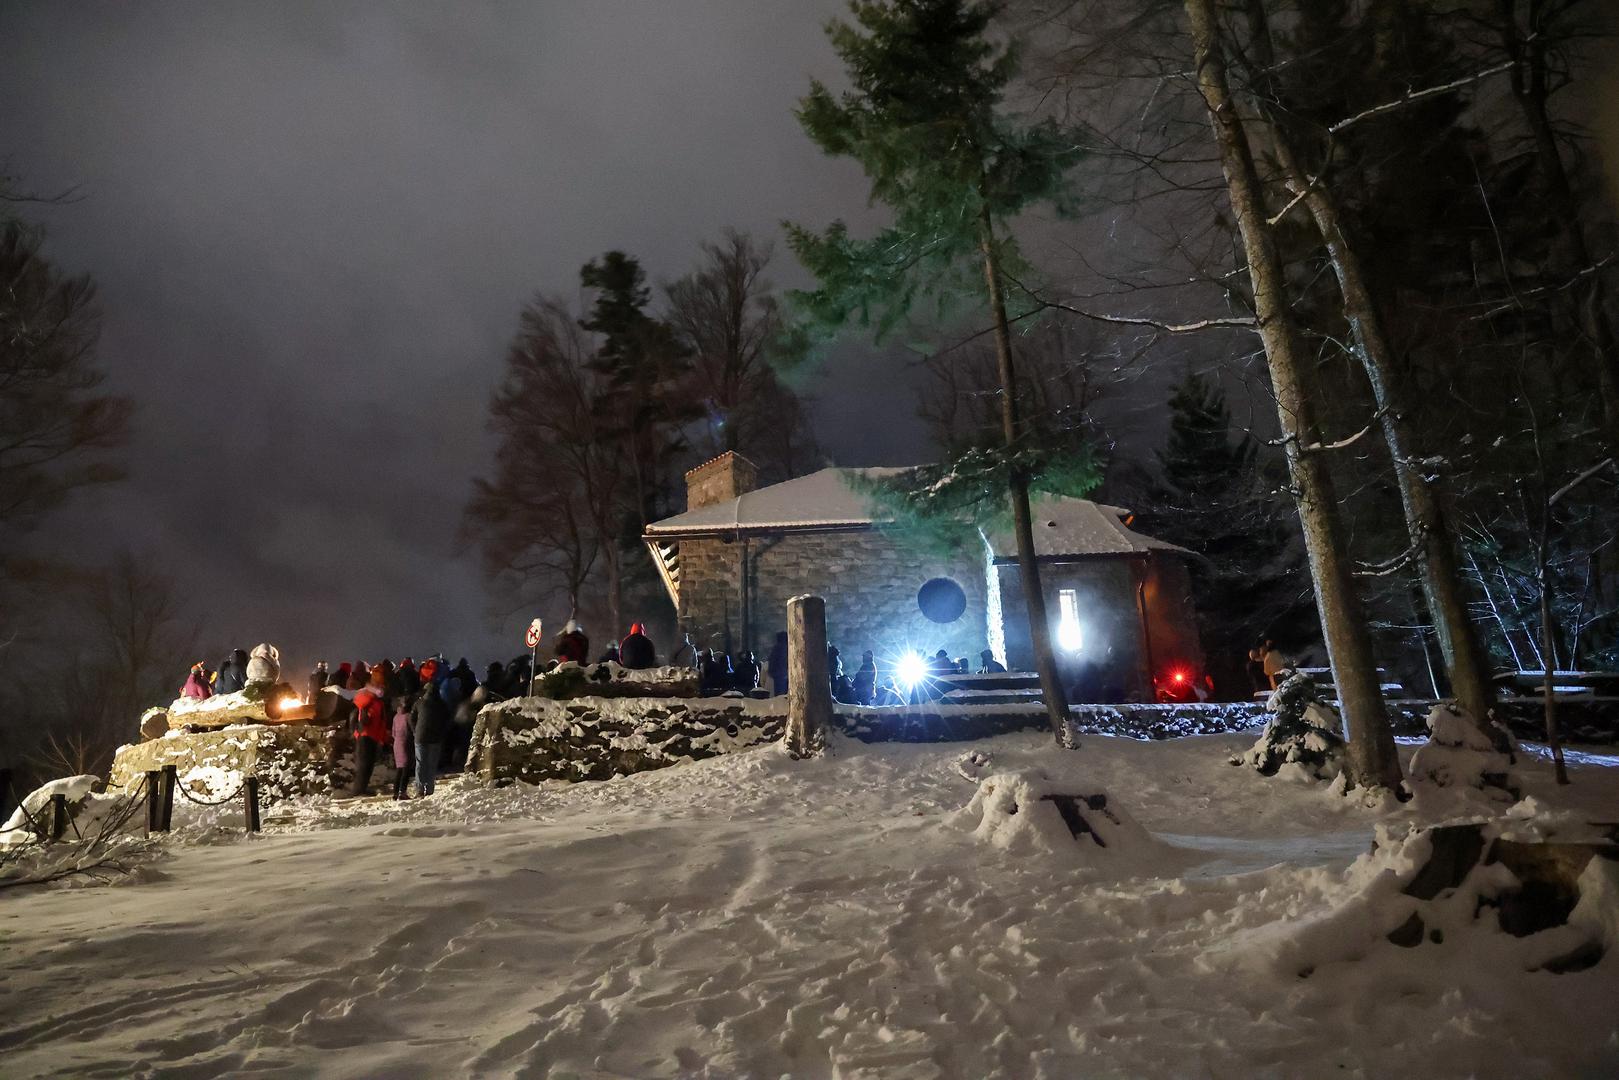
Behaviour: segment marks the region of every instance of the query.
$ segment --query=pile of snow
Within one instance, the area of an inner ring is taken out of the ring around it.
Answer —
[[[78,819],[87,801],[95,790],[101,787],[103,782],[98,775],[86,774],[61,778],[48,782],[27,795],[0,829],[0,850],[37,841],[36,828],[48,832],[52,826],[52,798],[58,794],[65,795],[69,819],[82,830],[88,822],[80,823]],[[71,824],[68,835],[72,835]]]
[[[1505,735],[1503,751],[1475,718],[1452,703],[1444,702],[1435,705],[1426,718],[1429,740],[1418,749],[1411,760],[1407,782],[1421,811],[1432,818],[1474,807],[1507,806],[1519,800],[1522,786],[1514,774],[1516,757],[1510,735]]]
[[[217,694],[201,699],[180,697],[168,706],[166,711],[173,716],[189,716],[204,718],[211,714],[236,710],[262,710],[265,695],[263,686],[251,685],[243,690],[225,694]],[[153,711],[149,710],[143,714],[143,720]]]
[[[1271,716],[1259,738],[1244,754],[1231,758],[1232,765],[1245,765],[1267,776],[1278,775],[1301,782],[1332,781],[1342,774],[1344,742],[1339,734],[1340,720],[1323,699],[1312,677],[1306,671],[1294,670],[1285,677],[1268,699],[1266,709]]]
[[[1159,847],[1158,842],[1102,791],[1077,792],[1075,784],[1055,782],[1043,769],[1026,769],[992,774],[981,781],[971,801],[955,816],[955,824],[983,842],[1012,854],[1047,855],[1084,862],[1110,856],[1129,857]]]

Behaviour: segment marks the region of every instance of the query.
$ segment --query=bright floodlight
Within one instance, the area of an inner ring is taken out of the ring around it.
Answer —
[[[913,688],[924,680],[928,673],[928,666],[925,660],[918,654],[914,652],[908,652],[901,657],[896,666],[896,676],[901,685],[908,690]]]
[[[1080,651],[1083,645],[1083,634],[1080,626],[1077,621],[1064,619],[1058,626],[1058,644],[1064,651],[1075,652]]]

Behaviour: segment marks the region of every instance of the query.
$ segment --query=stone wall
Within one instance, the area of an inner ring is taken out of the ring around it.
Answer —
[[[952,656],[976,659],[988,640],[984,558],[981,549],[943,557],[917,551],[882,529],[862,529],[682,541],[681,546],[681,626],[701,648],[751,650],[763,660],[785,622],[786,601],[794,596],[812,592],[827,599],[828,642],[838,647],[851,674],[866,648],[891,659],[908,648],[930,654],[942,647]],[[965,612],[956,621],[942,625],[926,618],[917,606],[917,590],[934,577],[946,577],[960,585],[967,599]],[[748,571],[748,626],[745,633],[741,583],[744,561]]]
[[[785,698],[764,700],[736,698],[668,699],[579,698],[566,701],[529,698],[487,705],[478,715],[469,768],[488,782],[560,780],[600,780],[714,756],[779,740],[785,723]]]
[[[786,718],[786,697],[756,699],[714,697],[695,699],[523,699],[487,706],[479,715],[473,741],[472,771],[491,783],[599,780],[753,748],[781,740]],[[844,734],[865,742],[938,742],[974,740],[1016,731],[1046,729],[1047,717],[1039,705],[949,706],[936,703],[892,708],[835,707],[834,723]],[[1266,714],[1258,703],[1089,707],[1073,709],[1075,730],[1083,735],[1104,734],[1148,740],[1240,730],[1262,726]]]
[[[122,788],[140,780],[144,772],[160,770],[171,763],[177,767],[179,782],[200,796],[215,799],[237,789],[245,775],[258,775],[263,797],[268,800],[295,794],[319,793],[330,789],[328,757],[334,736],[332,728],[310,724],[249,725],[190,732],[175,731],[164,737],[118,748],[110,773],[111,786]]]

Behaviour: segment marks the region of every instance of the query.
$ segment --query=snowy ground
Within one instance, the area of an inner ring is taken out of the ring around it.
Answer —
[[[593,785],[484,791],[453,782],[432,799],[405,804],[304,802],[270,811],[265,835],[240,838],[238,814],[182,827],[134,881],[114,887],[25,889],[0,894],[0,1076],[543,1077],[1619,1076],[1619,954],[1580,974],[1526,973],[1465,937],[1408,950],[1345,932],[1305,978],[1281,940],[1349,895],[1347,864],[1368,847],[1375,826],[1409,819],[1224,764],[1253,734],[1146,743],[1092,736],[1077,754],[1060,755],[1038,734],[929,746],[835,742],[835,759],[793,764],[773,747]],[[957,813],[975,794],[958,761],[972,749],[993,755],[983,773],[1038,765],[1076,791],[1103,789],[1150,831],[1138,850],[1062,858],[986,844]],[[1529,765],[1530,790],[1542,803],[1619,818],[1619,758],[1574,755],[1574,787],[1555,790],[1543,760]]]

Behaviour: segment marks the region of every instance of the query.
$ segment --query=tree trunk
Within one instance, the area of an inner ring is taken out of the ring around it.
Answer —
[[[1013,512],[1019,571],[1039,680],[1050,726],[1059,747],[1074,748],[1078,743],[1072,731],[1068,704],[1051,645],[1049,624],[1034,542],[1028,480],[1021,468],[1009,459],[1009,494]],[[986,199],[981,210],[981,247],[990,308],[994,326],[998,372],[1001,385],[1001,417],[1004,442],[1009,458],[1016,453],[1019,430],[1016,374],[1011,348],[1009,326],[1001,284],[993,227]]]
[[[789,599],[787,606],[788,660],[789,670],[788,715],[784,736],[788,753],[795,759],[822,756],[826,747],[826,737],[833,715],[828,666],[828,650],[825,617],[825,600],[818,596],[804,595]]]
[[[1184,0],[1193,40],[1198,83],[1206,104],[1249,269],[1256,314],[1274,388],[1294,492],[1307,549],[1319,614],[1346,727],[1351,780],[1360,785],[1394,787],[1401,781],[1401,771],[1381,692],[1367,625],[1353,582],[1337,512],[1337,500],[1325,459],[1307,446],[1317,435],[1314,411],[1303,383],[1304,372],[1287,298],[1281,260],[1266,219],[1259,181],[1244,127],[1230,95],[1214,0]]]
[[[1338,282],[1356,354],[1367,376],[1377,409],[1380,429],[1391,456],[1411,550],[1417,563],[1424,599],[1432,618],[1454,698],[1493,737],[1496,730],[1489,722],[1496,703],[1486,660],[1463,593],[1454,537],[1437,492],[1423,474],[1411,430],[1410,403],[1404,372],[1400,369],[1357,254],[1345,234],[1335,200],[1320,179],[1314,182],[1304,173],[1286,135],[1272,119],[1270,126],[1273,146],[1295,196],[1301,194],[1325,245]]]
[[[616,537],[609,536],[604,547],[604,552],[608,581],[608,598],[610,626],[608,640],[616,642],[625,629],[622,619],[622,578]]]

